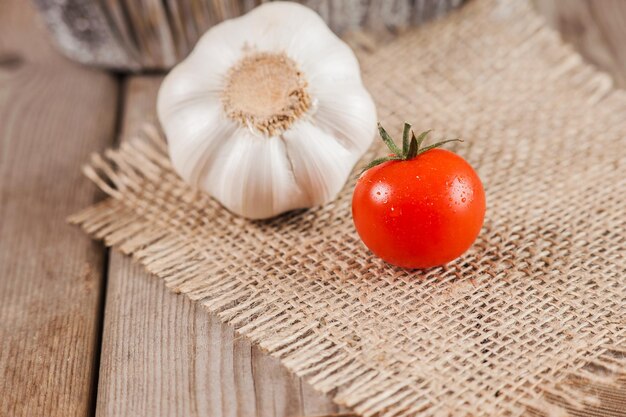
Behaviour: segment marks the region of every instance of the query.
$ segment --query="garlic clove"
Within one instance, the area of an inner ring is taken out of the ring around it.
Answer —
[[[192,68],[208,68],[207,75],[217,73],[225,73],[241,56],[242,47],[250,46],[250,40],[258,36],[255,25],[250,23],[243,23],[251,16],[246,15],[229,20],[227,20],[213,27],[200,38],[189,56],[178,66],[187,65]]]
[[[290,129],[283,134],[287,151],[287,156],[291,162],[295,178],[299,188],[307,191],[311,206],[328,202],[335,198],[343,186],[351,170],[359,155],[349,151],[340,144],[337,140],[308,121],[299,121]]]
[[[344,43],[331,32],[328,45],[318,47],[314,46],[305,49],[304,54],[298,61],[307,77],[312,84],[319,80],[336,81],[344,81],[351,80],[357,82],[361,82],[360,67],[357,59],[353,51]],[[311,38],[310,42],[315,46],[317,41]]]
[[[335,36],[320,16],[309,8],[294,2],[274,1],[262,4],[253,10],[254,12],[243,16],[241,22],[249,27],[253,35],[248,41],[261,50],[282,50],[294,58],[292,52],[301,53],[303,49],[315,48],[328,44],[330,35]],[[308,42],[314,38],[316,42]]]
[[[259,24],[264,28],[254,42],[261,50],[282,50],[299,64],[310,81],[319,74],[325,76],[329,76],[335,79],[347,78],[360,80],[360,71],[357,59],[350,47],[333,33],[318,14],[308,8],[293,2],[271,2],[258,7],[255,11],[264,19],[272,19],[272,24],[263,19],[255,20],[255,24]]]
[[[257,137],[249,129],[239,128],[220,148],[202,185],[206,189],[211,189],[213,194],[226,208],[235,213],[253,219],[269,218],[277,213],[307,206],[307,196],[296,184],[284,143],[279,137]]]
[[[325,132],[330,134],[340,141],[343,146],[354,152],[363,153],[368,149],[372,142],[371,138],[376,133],[376,126],[372,121],[376,120],[376,109],[373,101],[368,93],[359,82],[352,81],[348,83],[341,83],[319,82],[311,86],[311,93],[317,100],[317,108],[314,117],[317,126]]]
[[[308,8],[292,2],[283,3],[283,7],[287,6],[294,11],[293,15],[286,16],[272,28],[268,28],[266,33],[271,34],[275,40],[275,44],[261,45],[276,50],[283,50],[292,58],[297,61],[309,78],[315,75],[315,72],[323,70],[324,74],[336,77],[345,77],[354,78],[355,74],[360,81],[360,71],[358,61],[352,49],[327,27],[324,21],[319,15]],[[257,10],[272,10],[272,6],[280,10],[282,7],[277,7],[280,2],[272,2],[260,6]],[[282,16],[279,11],[274,16]]]
[[[217,99],[212,99],[206,96],[195,96],[176,106],[160,108],[159,117],[167,117],[170,122],[163,126],[168,142],[168,148],[173,167],[179,175],[189,183],[197,186],[204,172],[206,166],[210,166],[212,160],[223,143],[222,138],[231,136],[238,128],[237,124],[223,115],[221,102]],[[205,117],[197,117],[197,114],[203,114]]]
[[[185,101],[196,98],[206,97],[215,99],[219,101],[223,82],[223,76],[219,73],[212,70],[217,67],[216,60],[209,60],[198,62],[189,58],[177,66],[170,72],[171,76],[166,77],[163,82],[159,91],[157,101],[157,110],[160,111],[164,107],[162,101],[175,101],[183,105]],[[189,68],[200,68],[205,71],[196,71]]]

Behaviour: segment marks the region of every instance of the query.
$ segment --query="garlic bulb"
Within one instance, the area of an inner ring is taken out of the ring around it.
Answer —
[[[262,5],[245,15],[214,26],[201,38],[189,57],[173,69],[163,82],[158,95],[158,116],[167,137],[170,157],[175,169],[184,180],[208,192],[232,212],[250,218],[267,218],[292,209],[312,207],[331,201],[338,194],[355,164],[372,142],[376,126],[376,112],[372,99],[362,84],[358,62],[349,47],[333,34],[315,12],[299,4],[288,2],[271,2]]]

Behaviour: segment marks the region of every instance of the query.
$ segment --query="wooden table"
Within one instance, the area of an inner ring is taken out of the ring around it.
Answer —
[[[29,3],[17,0],[0,0],[0,416],[227,416],[266,417],[313,415],[341,412],[328,398],[313,391],[304,381],[291,375],[274,360],[235,335],[232,330],[182,296],[169,293],[161,283],[125,257],[89,240],[81,231],[65,224],[66,216],[102,198],[79,170],[90,153],[102,150],[128,138],[145,119],[155,119],[155,98],[161,75],[122,76],[80,66],[62,57],[51,47],[42,25]],[[626,1],[612,0],[591,4],[591,0],[571,0],[565,10],[560,0],[541,1],[538,6],[596,63],[611,71],[621,85],[626,85]]]

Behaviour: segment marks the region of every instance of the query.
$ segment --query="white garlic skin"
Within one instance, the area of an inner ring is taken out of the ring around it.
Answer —
[[[262,5],[245,15],[216,25],[204,34],[190,55],[168,74],[160,88],[157,106],[159,119],[167,138],[170,157],[174,168],[185,181],[207,192],[232,212],[251,219],[268,218],[293,209],[314,207],[332,201],[341,190],[355,164],[371,144],[376,132],[376,112],[373,100],[362,84],[358,62],[352,50],[332,32],[315,12],[294,2],[271,2]],[[257,52],[283,53],[296,63],[308,84],[307,90],[312,102],[308,111],[280,134],[268,135],[227,116],[221,99],[228,73],[250,50]]]

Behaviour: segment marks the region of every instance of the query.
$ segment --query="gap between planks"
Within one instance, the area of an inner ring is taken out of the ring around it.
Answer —
[[[0,393],[0,416],[87,416],[93,413],[92,406],[105,249],[65,222],[68,215],[103,197],[79,171],[90,152],[104,149],[113,143],[118,83],[112,75],[72,63],[53,50],[31,3],[17,0],[0,1]]]
[[[228,417],[232,416],[261,417],[287,417],[331,414],[341,411],[329,398],[316,392],[306,383],[288,372],[279,362],[252,346],[247,340],[235,336],[232,328],[185,297],[171,293],[159,279],[152,276],[127,257],[112,250],[109,267],[96,417],[135,415],[168,416],[197,416]],[[158,76],[132,76],[125,81],[125,95],[121,134],[122,142],[126,140],[146,121],[155,121],[156,94],[162,78]]]

